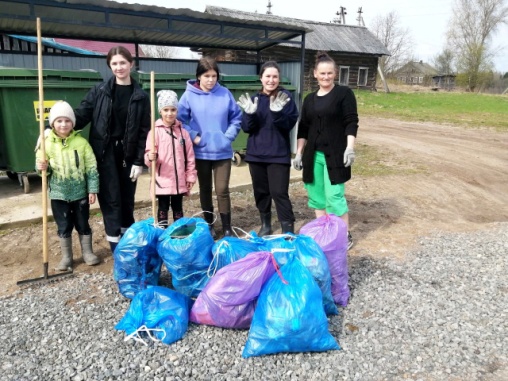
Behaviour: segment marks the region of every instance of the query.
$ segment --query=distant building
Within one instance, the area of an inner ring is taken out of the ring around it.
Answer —
[[[436,89],[440,89],[451,90],[455,88],[455,81],[456,75],[450,74],[439,74],[432,77],[432,87]]]
[[[393,73],[398,82],[409,85],[433,86],[433,81],[433,77],[439,74],[435,68],[428,64],[421,61],[412,61],[407,63],[399,69]]]
[[[304,91],[309,91],[317,88],[317,82],[313,75],[313,70],[317,51],[326,51],[336,62],[339,68],[338,83],[354,88],[375,89],[376,83],[378,61],[381,56],[390,54],[386,47],[365,27],[340,24],[300,20],[271,15],[239,11],[220,7],[207,6],[205,12],[213,15],[234,17],[240,21],[244,20],[255,21],[272,21],[282,23],[297,23],[313,30],[305,35],[304,80]],[[254,63],[272,60],[280,62],[299,62],[301,58],[301,50],[286,42],[261,51],[259,57],[255,52],[219,49],[192,49],[199,51],[204,55],[214,56],[218,61],[222,61]]]

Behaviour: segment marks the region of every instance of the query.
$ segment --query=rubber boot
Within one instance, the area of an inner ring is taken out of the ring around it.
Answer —
[[[109,242],[112,254],[114,254],[114,252],[118,244],[118,242],[114,242],[108,241]]]
[[[231,222],[231,213],[220,213],[222,223],[223,235],[225,237],[231,237],[232,235]]]
[[[272,215],[271,212],[267,212],[269,213],[260,213],[261,223],[261,227],[258,233],[258,236],[261,237],[272,234],[272,230],[271,219]]]
[[[81,246],[82,256],[85,263],[90,266],[96,265],[100,263],[100,259],[93,253],[92,246],[92,238],[91,234],[89,235],[79,235],[80,244]]]
[[[208,213],[204,213],[204,218],[207,223],[208,223],[211,235],[214,240],[218,237],[214,228],[214,223],[213,225],[214,220],[213,207],[208,207],[210,208],[203,208],[203,212],[204,211]]]
[[[160,210],[158,210],[157,217],[159,226],[160,226],[165,229],[167,228],[169,223],[168,220],[168,211]]]
[[[282,234],[286,233],[290,233],[294,234],[294,222],[288,221],[281,221],[281,232]]]
[[[175,222],[184,216],[183,211],[174,211],[174,209],[172,213],[173,215],[173,221],[175,221]]]
[[[62,258],[61,260],[55,270],[64,271],[70,269],[68,268],[72,269],[73,264],[72,241],[72,237],[68,237],[66,238],[60,238],[60,243]]]

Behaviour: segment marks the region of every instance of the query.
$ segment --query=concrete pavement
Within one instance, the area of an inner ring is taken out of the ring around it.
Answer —
[[[0,229],[25,225],[42,221],[42,201],[41,178],[35,174],[29,174],[30,192],[25,194],[19,183],[10,179],[6,176],[0,176]],[[232,170],[230,184],[231,190],[242,191],[240,190],[251,189],[251,179],[247,164],[244,163],[239,166],[233,165]],[[138,184],[136,194],[136,208],[151,206],[151,199],[149,191],[150,174],[145,170],[138,180]],[[301,180],[301,173],[291,168],[291,181],[296,181]],[[191,197],[196,197],[199,192],[198,184],[196,184],[193,189]],[[91,212],[100,211],[98,202],[91,206]],[[48,219],[52,220],[51,208],[48,201]]]

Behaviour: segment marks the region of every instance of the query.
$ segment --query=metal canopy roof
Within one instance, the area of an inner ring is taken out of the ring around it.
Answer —
[[[277,22],[253,20],[240,20],[231,17],[208,14],[187,9],[175,9],[99,0],[0,0],[0,33],[28,35],[36,35],[36,17],[41,19],[42,36],[91,40],[174,46],[215,48],[259,51],[282,42],[289,43],[304,48],[304,35],[311,30],[303,24],[288,22]],[[296,37],[303,37],[293,41],[288,41]]]

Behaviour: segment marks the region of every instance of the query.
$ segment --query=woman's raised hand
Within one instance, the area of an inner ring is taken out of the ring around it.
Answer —
[[[270,110],[274,112],[278,112],[282,110],[284,107],[290,100],[289,96],[285,93],[283,92],[279,92],[276,97],[272,96],[270,98]]]
[[[247,92],[246,94],[242,94],[239,98],[239,100],[237,103],[240,108],[246,113],[249,114],[253,114],[256,112],[258,104],[258,99],[256,96],[254,99],[254,103]]]

